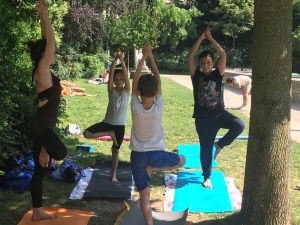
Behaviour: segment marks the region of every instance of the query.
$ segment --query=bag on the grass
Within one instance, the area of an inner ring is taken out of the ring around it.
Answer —
[[[86,176],[84,172],[84,171],[83,167],[77,164],[73,161],[70,159],[65,159],[59,167],[49,175],[50,178],[54,180],[67,181],[65,182],[73,183],[78,182],[81,178]]]
[[[77,124],[69,124],[65,129],[65,133],[68,135],[72,135],[74,134],[78,135],[82,134],[81,130]]]
[[[25,190],[28,186],[32,179],[35,167],[33,158],[32,153],[27,153],[29,154],[18,155],[14,155],[12,156],[7,160],[11,162],[11,163],[9,170],[6,172],[4,176],[0,178],[0,190],[5,191],[13,191],[19,193]]]

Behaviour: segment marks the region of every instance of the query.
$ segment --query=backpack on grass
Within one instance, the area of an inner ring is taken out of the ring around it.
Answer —
[[[59,167],[49,175],[50,179],[63,181],[71,183],[75,183],[79,181],[81,178],[86,176],[84,171],[83,167],[77,164],[73,161],[72,160],[67,158],[68,159],[65,159]]]
[[[10,156],[12,157],[8,160],[11,160],[12,164],[11,164],[9,169],[0,179],[0,190],[5,191],[13,191],[19,193],[25,190],[28,186],[30,182],[31,182],[35,167],[34,162],[32,155],[32,153],[28,153],[27,155],[18,155]]]

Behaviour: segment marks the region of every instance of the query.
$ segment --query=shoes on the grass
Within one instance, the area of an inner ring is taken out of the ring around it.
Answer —
[[[242,106],[237,109],[243,111],[245,111],[249,109],[245,106]]]
[[[300,190],[300,185],[296,185],[296,189]]]

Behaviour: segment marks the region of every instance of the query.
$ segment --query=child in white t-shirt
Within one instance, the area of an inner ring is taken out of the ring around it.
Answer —
[[[132,86],[132,98],[131,102],[132,124],[131,138],[130,142],[131,156],[131,164],[132,172],[135,183],[140,195],[140,199],[141,209],[144,219],[146,225],[153,225],[151,205],[150,204],[150,193],[149,184],[152,171],[157,170],[172,170],[182,167],[185,163],[185,158],[175,153],[165,151],[165,142],[164,133],[162,125],[162,117],[164,105],[162,97],[160,76],[151,49],[150,43],[147,41],[143,51],[143,55],[139,63],[134,76]],[[152,70],[154,75],[150,74],[141,75],[142,66],[144,65],[146,58],[149,58]]]

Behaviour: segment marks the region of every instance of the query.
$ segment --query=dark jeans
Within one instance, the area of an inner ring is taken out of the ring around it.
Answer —
[[[220,148],[230,145],[235,139],[239,135],[240,135],[245,128],[245,125],[243,121],[229,113],[228,111],[224,110],[223,112],[210,119],[195,119],[196,130],[198,134],[200,143],[200,162],[201,162],[204,180],[210,178],[212,166],[212,153],[216,135],[220,128],[229,129],[228,131],[217,143]]]
[[[51,159],[60,160],[64,159],[67,154],[67,149],[63,143],[52,128],[47,128],[38,134],[32,137],[33,145],[33,153],[34,157],[35,169],[30,186],[31,188],[32,206],[35,208],[42,207],[43,182],[43,179],[47,171],[48,167],[42,167],[39,162],[39,158],[40,152],[42,147],[45,147],[50,159],[48,164],[50,164]]]

